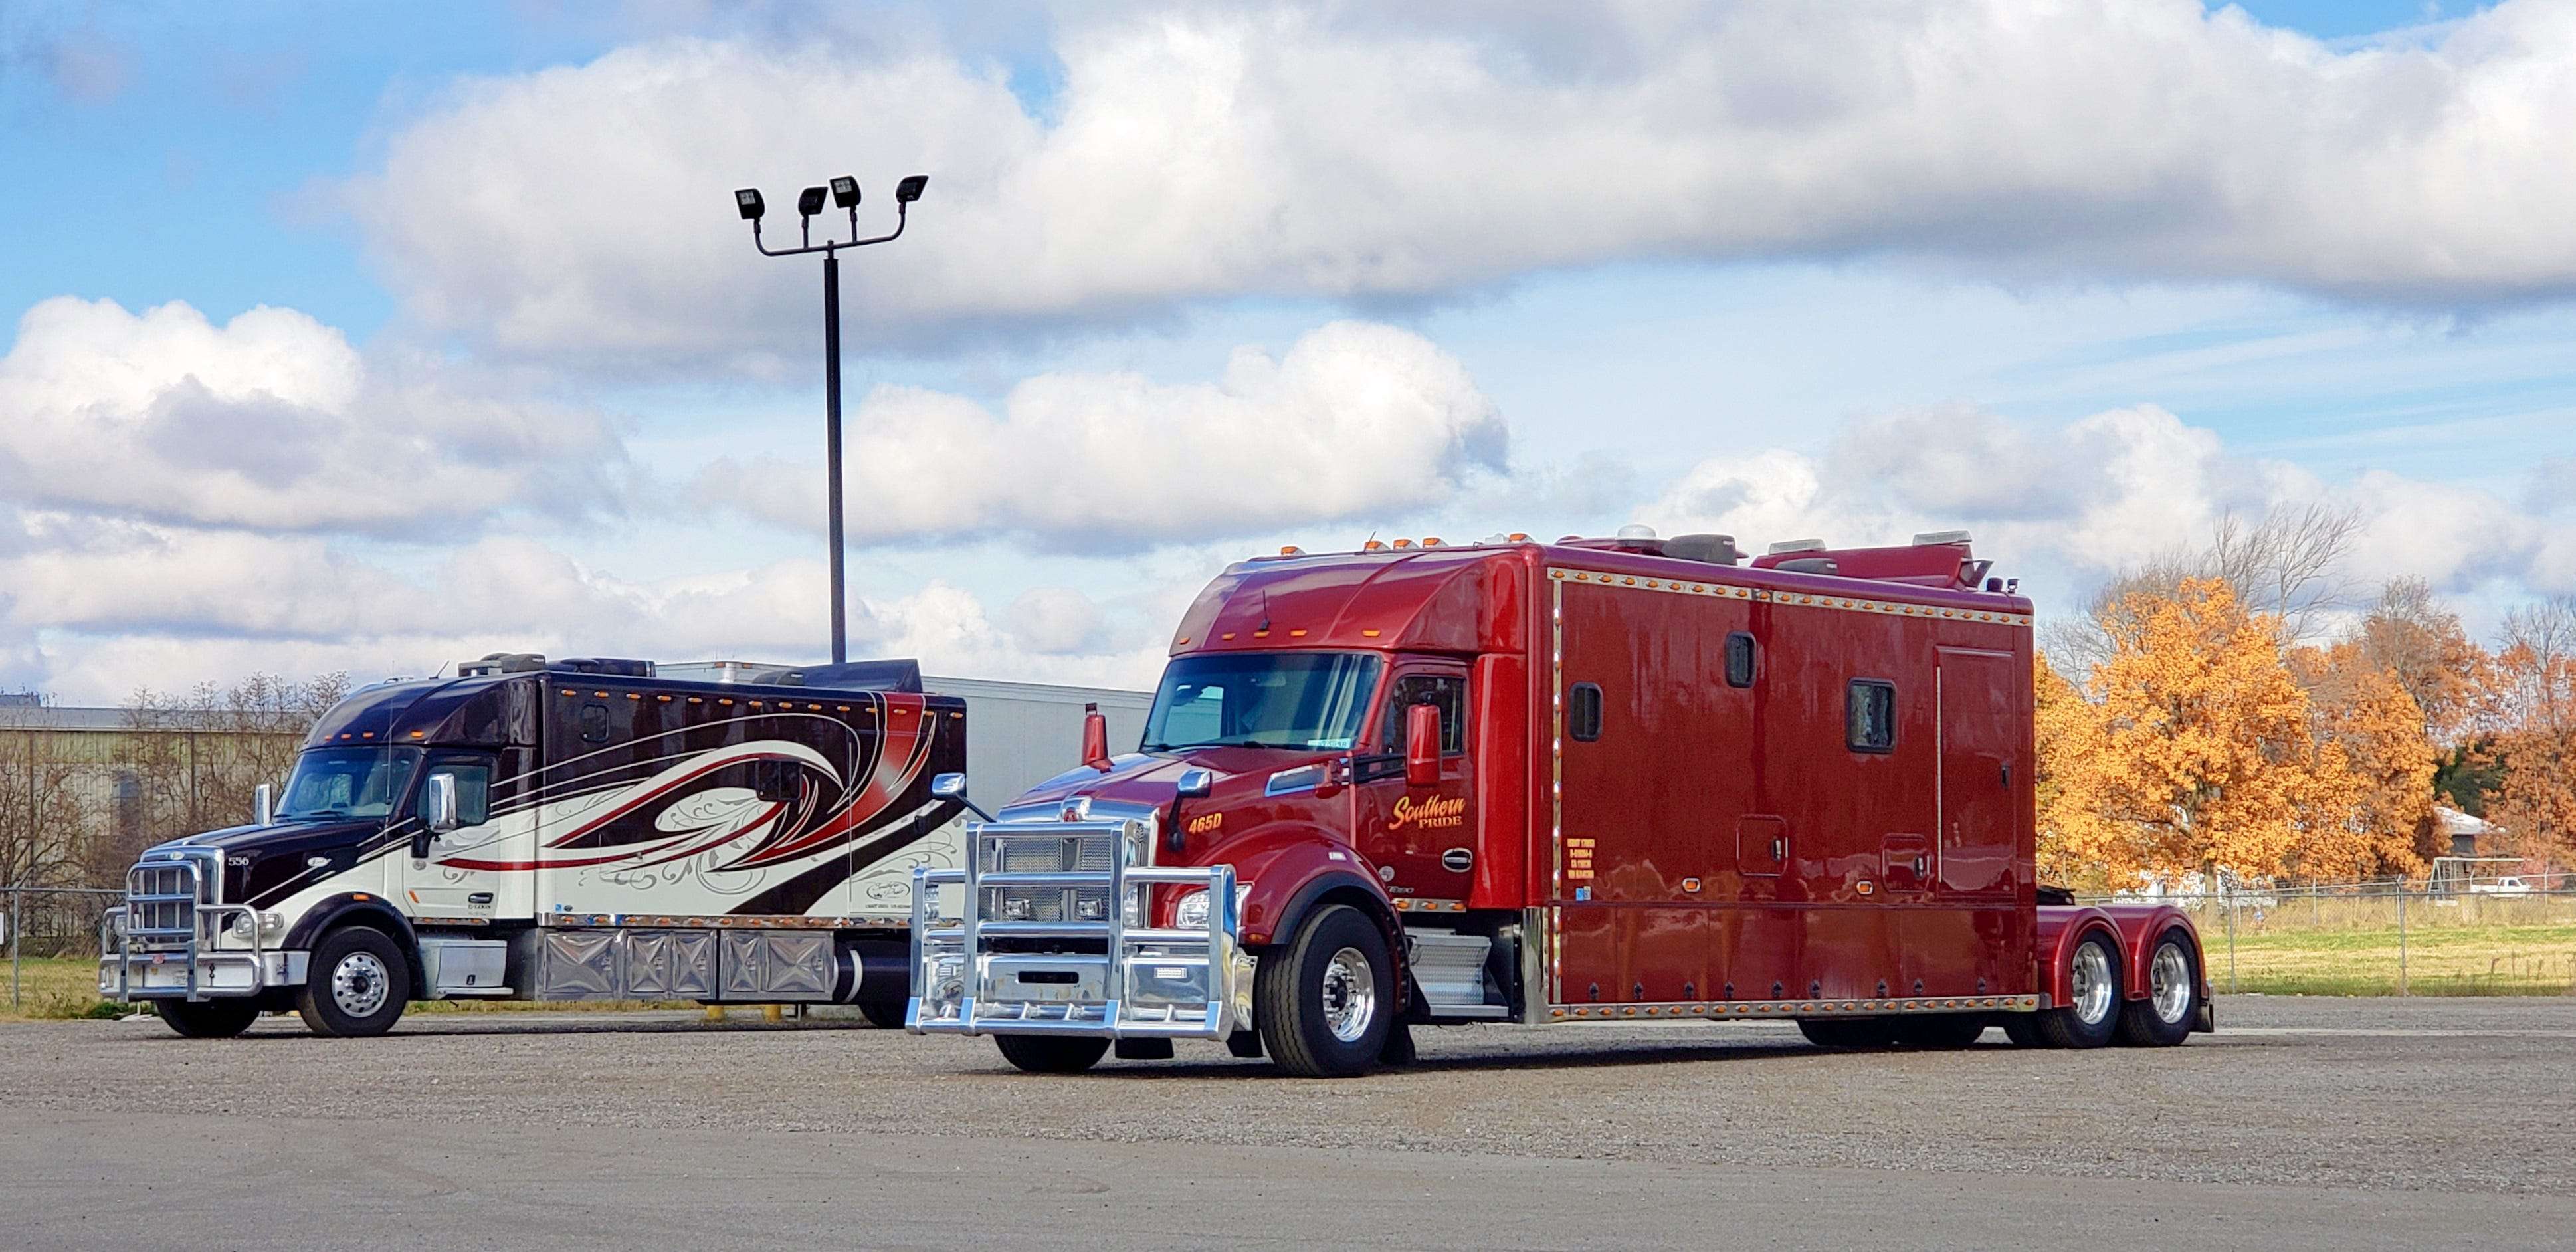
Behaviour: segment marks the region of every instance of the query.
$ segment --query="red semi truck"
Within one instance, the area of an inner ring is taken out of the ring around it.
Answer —
[[[1634,526],[1609,539],[1372,542],[1360,551],[1253,558],[1224,570],[1184,616],[1138,752],[1113,757],[1095,729],[1077,766],[969,826],[963,867],[915,872],[912,1031],[993,1035],[1011,1063],[1034,1071],[1077,1071],[1104,1056],[1169,1057],[1173,1038],[1210,1038],[1303,1075],[1342,1075],[1409,1058],[1411,1024],[1790,1019],[1817,1045],[1958,1048],[1994,1024],[2025,1046],[2173,1045],[2214,1024],[2197,931],[2169,906],[2079,907],[2035,878],[2032,608],[1952,531],[1876,549],[1786,543],[1747,563],[1727,536],[1655,537]],[[965,779],[950,775],[933,789],[962,799]]]

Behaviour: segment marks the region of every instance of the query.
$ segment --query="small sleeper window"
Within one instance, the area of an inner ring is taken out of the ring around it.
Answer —
[[[1567,727],[1569,735],[1577,741],[1590,742],[1600,739],[1602,724],[1602,692],[1598,684],[1588,683],[1577,683],[1568,694]]]
[[[581,707],[579,716],[580,736],[582,741],[590,743],[605,743],[609,738],[608,709],[602,704],[586,704]]]
[[[1727,685],[1736,688],[1747,688],[1753,685],[1756,672],[1755,638],[1748,632],[1732,632],[1727,637],[1725,659]]]
[[[1847,696],[1847,745],[1852,751],[1880,753],[1891,752],[1895,741],[1894,705],[1896,692],[1892,683],[1876,680],[1855,680],[1849,684]]]

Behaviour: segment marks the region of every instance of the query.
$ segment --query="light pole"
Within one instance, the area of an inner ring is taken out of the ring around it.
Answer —
[[[800,247],[772,250],[761,239],[765,202],[757,189],[741,189],[735,193],[739,217],[751,223],[756,248],[766,256],[794,256],[817,252],[824,254],[824,324],[827,406],[826,431],[831,658],[834,665],[847,663],[843,525],[838,250],[892,241],[903,232],[909,204],[919,199],[928,182],[926,174],[902,178],[895,192],[899,221],[893,233],[863,239],[858,236],[857,212],[862,194],[854,177],[844,176],[829,180],[828,195],[835,206],[847,210],[851,238],[815,244],[810,239],[811,219],[824,209],[827,187],[806,187],[799,195]]]

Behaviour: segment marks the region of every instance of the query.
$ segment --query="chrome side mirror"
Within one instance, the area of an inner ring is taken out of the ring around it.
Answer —
[[[934,799],[954,801],[986,822],[994,821],[994,817],[972,801],[967,794],[967,775],[958,771],[934,775],[930,785],[930,792]]]
[[[443,834],[456,830],[460,826],[458,784],[454,774],[442,771],[429,774],[424,783],[423,818],[431,834]]]
[[[1176,795],[1183,799],[1197,799],[1206,797],[1211,793],[1213,785],[1213,775],[1210,770],[1200,767],[1189,767],[1180,772],[1176,781]]]
[[[274,789],[272,784],[262,783],[255,788],[254,797],[254,816],[255,824],[262,827],[272,824],[274,813]]]

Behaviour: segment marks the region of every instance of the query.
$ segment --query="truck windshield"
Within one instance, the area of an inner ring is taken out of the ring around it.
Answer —
[[[286,784],[276,819],[283,821],[329,818],[381,818],[387,816],[402,796],[421,754],[419,749],[402,747],[320,747],[302,751]]]
[[[1381,661],[1374,655],[1321,653],[1231,653],[1188,656],[1171,661],[1164,674],[1147,725],[1142,747],[1149,751],[1196,746],[1232,745],[1313,750],[1344,750],[1354,745],[1377,681]]]

